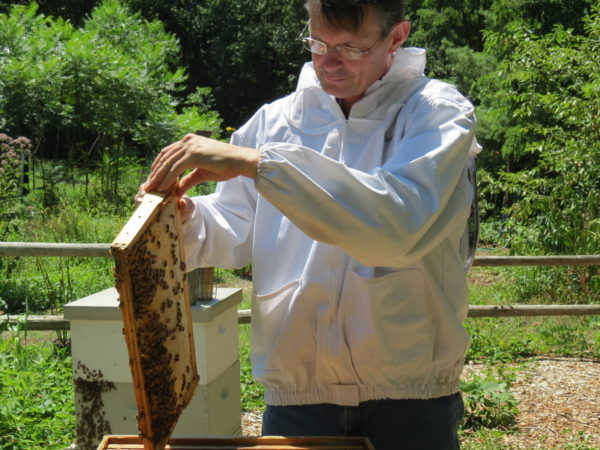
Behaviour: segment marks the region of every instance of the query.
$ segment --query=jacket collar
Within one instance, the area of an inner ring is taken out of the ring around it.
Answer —
[[[426,62],[426,50],[419,48],[401,48],[393,55],[393,64],[385,75],[370,86],[367,90],[366,94],[375,90],[380,86],[392,80],[407,78],[423,75]],[[308,62],[304,66],[300,74],[296,92],[309,88],[321,87],[312,62]]]
[[[290,124],[301,129],[307,134],[320,133],[345,119],[341,110],[334,97],[322,90],[312,62],[308,62],[304,66],[300,74],[296,91],[289,97],[290,101],[284,114]],[[401,82],[423,76],[426,59],[426,51],[418,48],[400,48],[393,57],[393,64],[385,75],[370,86],[367,90],[364,97],[352,107],[360,116],[365,117],[386,99],[386,85],[395,85]]]

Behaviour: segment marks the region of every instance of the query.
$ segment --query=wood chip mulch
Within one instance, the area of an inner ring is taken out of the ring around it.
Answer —
[[[518,449],[573,448],[600,449],[600,360],[560,357],[534,357],[518,364],[525,368],[519,370],[511,391],[519,403],[519,412],[515,429],[503,436],[503,447]],[[242,413],[242,432],[244,436],[259,436],[262,422],[260,411]],[[470,363],[465,369],[464,377],[468,378],[470,373],[476,373],[482,366]],[[463,443],[463,448],[467,449],[471,446],[468,441]]]
[[[511,390],[514,396],[518,400],[520,413],[517,419],[517,432],[505,435],[505,443],[512,448],[564,448],[570,445],[579,448],[600,448],[600,360],[558,357],[550,358],[539,357],[531,360],[530,366],[519,375]]]

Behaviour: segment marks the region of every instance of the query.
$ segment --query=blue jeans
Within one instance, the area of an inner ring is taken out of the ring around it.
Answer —
[[[377,450],[423,449],[430,450],[459,449],[459,445],[457,433],[457,429],[464,413],[464,406],[461,394],[457,393],[446,397],[422,400],[378,400],[362,402],[357,406],[348,407],[331,404],[276,406],[268,405],[263,416],[262,435],[305,436],[366,436]]]

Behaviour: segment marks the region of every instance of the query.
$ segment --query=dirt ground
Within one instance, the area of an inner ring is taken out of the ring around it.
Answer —
[[[520,413],[514,431],[504,434],[504,445],[509,448],[526,449],[600,448],[600,360],[557,357],[553,358],[537,357],[524,361],[524,370],[520,370],[511,390],[514,396],[518,400]],[[245,436],[260,436],[261,416],[256,412],[245,412],[242,417],[242,431]],[[464,376],[468,378],[471,373],[478,371],[482,367],[475,364],[466,366]],[[463,448],[467,449],[477,442],[468,442],[463,442]]]

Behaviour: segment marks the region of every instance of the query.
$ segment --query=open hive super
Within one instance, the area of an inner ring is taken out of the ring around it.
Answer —
[[[169,450],[191,450],[210,449],[214,450],[221,449],[239,450],[243,449],[266,450],[279,450],[284,449],[295,450],[375,450],[368,439],[363,437],[290,437],[268,436],[263,437],[219,438],[179,438],[171,439],[165,448]],[[138,438],[130,436],[106,436],[97,450],[141,450],[143,447]]]
[[[188,286],[183,247],[180,240],[181,230],[177,199],[173,193],[165,194],[146,193],[133,215],[110,246],[115,262],[115,277],[124,323],[124,329],[138,410],[138,427],[145,450],[159,450],[164,448],[183,410],[189,404],[199,380],[196,366]]]

